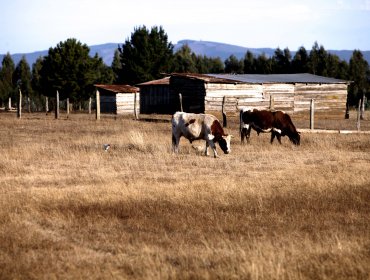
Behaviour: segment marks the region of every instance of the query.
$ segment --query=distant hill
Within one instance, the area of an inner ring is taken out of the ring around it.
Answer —
[[[222,43],[203,41],[187,40],[180,40],[175,46],[175,50],[179,49],[182,46],[187,44],[195,54],[200,55],[205,55],[211,57],[220,57],[223,61],[233,54],[239,59],[243,58],[248,50],[252,52],[256,57],[264,53],[268,57],[273,56],[276,48],[251,48],[233,45]],[[353,50],[327,50],[329,53],[337,55],[340,59],[349,62],[353,52]],[[364,57],[370,65],[370,51],[361,51]],[[293,57],[296,52],[296,50],[289,49]],[[308,53],[311,49],[307,49]]]
[[[249,49],[256,57],[264,53],[268,58],[274,54],[275,49],[269,48],[250,48],[239,46],[223,43],[205,41],[185,40],[180,40],[175,46],[175,51],[185,45],[188,45],[195,54],[200,55],[205,55],[208,57],[220,57],[222,61],[223,61],[230,57],[230,55],[235,55],[239,59],[243,58]]]
[[[264,53],[267,57],[271,57],[276,49],[277,48],[251,48],[222,43],[205,41],[187,40],[182,40],[173,46],[175,51],[187,44],[196,55],[204,55],[208,57],[220,57],[223,62],[226,59],[231,55],[235,55],[239,59],[243,58],[248,50],[252,52],[256,57]],[[102,58],[106,65],[111,65],[115,51],[121,43],[105,43],[107,44],[94,45],[90,46],[90,55],[93,56],[97,53]],[[13,54],[12,57],[15,64],[17,64],[21,59],[24,54],[30,66],[41,56],[45,56],[48,54],[48,50],[47,50],[28,53]],[[351,55],[352,57],[353,50],[326,50],[330,53],[335,54],[341,59],[349,62]],[[362,51],[364,57],[370,65],[370,51]],[[290,50],[293,57],[296,51],[297,50]],[[2,61],[4,54],[0,55],[0,61]],[[311,51],[308,48],[307,51]]]

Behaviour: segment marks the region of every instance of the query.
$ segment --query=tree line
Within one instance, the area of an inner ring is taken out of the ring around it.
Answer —
[[[324,47],[315,42],[309,52],[301,46],[293,56],[288,48],[283,49],[277,48],[271,58],[263,54],[257,56],[248,50],[243,58],[239,59],[233,54],[224,61],[219,58],[197,55],[186,45],[175,51],[172,43],[168,41],[168,37],[163,28],[155,26],[149,29],[145,26],[136,27],[122,45],[118,45],[111,65],[107,66],[96,53],[94,57],[89,56],[89,47],[73,38],[60,43],[55,47],[49,49],[47,56],[38,58],[31,69],[24,56],[16,66],[8,52],[3,59],[0,70],[0,107],[5,107],[10,97],[15,102],[19,88],[24,95],[32,101],[32,110],[37,111],[43,109],[45,96],[54,97],[57,90],[61,99],[69,98],[72,103],[81,104],[94,94],[94,84],[124,84],[135,85],[139,83],[161,78],[168,73],[202,73],[264,74],[311,73],[317,75],[353,81],[349,88],[348,105],[356,105],[359,99],[369,95],[370,87],[370,72],[368,64],[360,50],[354,50],[348,63],[337,56],[326,51]]]

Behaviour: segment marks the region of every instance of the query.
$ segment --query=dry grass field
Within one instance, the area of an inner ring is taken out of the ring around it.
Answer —
[[[370,135],[350,134],[301,134],[301,146],[295,147],[284,136],[282,145],[269,143],[269,135],[251,135],[251,144],[241,146],[235,120],[226,131],[234,134],[231,154],[216,159],[199,155],[185,139],[180,140],[180,154],[174,155],[171,151],[171,123],[136,121],[129,118],[106,116],[96,122],[93,115],[75,114],[57,120],[44,114],[23,114],[21,120],[17,120],[14,113],[0,113],[0,279],[370,279]],[[355,129],[355,120],[327,121],[316,125],[327,128]],[[360,127],[370,130],[370,114]],[[296,125],[308,127],[308,121],[292,119]],[[112,148],[105,152],[101,146],[109,142]],[[194,142],[199,147],[204,142]]]

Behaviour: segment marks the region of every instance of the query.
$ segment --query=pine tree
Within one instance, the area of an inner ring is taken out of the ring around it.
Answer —
[[[103,65],[103,62],[96,54],[92,59],[89,55],[89,47],[85,44],[83,44],[75,39],[68,39],[64,42],[60,42],[55,48],[50,48],[48,54],[42,64],[41,75],[41,83],[43,87],[43,93],[48,96],[55,96],[56,90],[58,90],[60,95],[60,99],[70,98],[70,102],[83,101],[93,94],[93,86],[96,81],[103,81],[112,82],[112,76]]]
[[[33,92],[31,84],[31,70],[29,65],[24,55],[21,59],[19,62],[16,67],[14,72],[13,73],[13,84],[21,89],[23,95],[30,97],[32,97],[31,96]]]
[[[32,67],[32,76],[31,83],[32,89],[34,93],[40,96],[42,95],[41,74],[42,64],[44,59],[43,57],[39,57],[35,62]]]
[[[119,77],[120,73],[122,70],[122,65],[120,59],[120,53],[118,49],[116,49],[114,53],[113,62],[112,60],[111,68],[113,72],[113,82],[117,84],[118,83],[120,83]]]
[[[142,82],[155,79],[162,77],[162,74],[168,72],[171,66],[171,62],[173,55],[173,47],[172,43],[168,42],[168,37],[162,27],[152,27],[150,31],[144,26],[143,27],[135,28],[134,32],[131,34],[131,38],[126,40],[124,44],[120,47],[118,49],[120,53],[120,60],[122,67],[119,75],[118,80],[124,83],[133,85]]]
[[[202,74],[213,73],[223,73],[224,71],[224,65],[222,61],[219,57],[213,58],[208,57],[204,55],[204,56],[199,55],[195,57],[197,72]]]
[[[257,72],[256,67],[256,59],[253,54],[250,50],[248,50],[245,55],[244,60],[244,71],[242,71],[246,74],[254,74]]]
[[[234,55],[230,55],[229,58],[226,59],[224,63],[225,63],[225,73],[238,74],[242,74],[244,69],[243,60],[238,60],[236,56]]]
[[[370,90],[370,87],[368,78],[370,75],[369,64],[364,58],[362,52],[358,50],[354,50],[351,58],[349,64],[349,72],[350,78],[353,82],[350,87],[349,96],[349,103],[355,106],[359,99]]]
[[[44,59],[43,57],[39,57],[32,66],[31,79],[31,84],[33,95],[33,101],[36,106],[36,109],[39,111],[43,108],[45,103],[43,95],[43,87],[41,83],[41,72],[42,66]]]
[[[307,52],[305,48],[303,46],[301,47],[300,47],[294,56],[291,66],[292,68],[291,72],[294,73],[307,73],[309,72],[308,65],[309,57]]]
[[[15,68],[15,66],[11,56],[8,52],[4,57],[2,61],[2,64],[0,74],[0,82],[1,80],[0,89],[0,98],[4,104],[5,103],[7,102],[8,98],[12,98],[13,103],[14,103],[16,94],[16,88],[13,83],[13,75]]]
[[[269,74],[273,73],[272,59],[267,57],[263,52],[261,55],[260,54],[256,60],[256,73],[261,74]]]
[[[317,75],[324,76],[328,76],[328,65],[327,67],[328,54],[324,47],[321,44],[320,48],[317,42],[315,42],[309,55],[309,67],[310,73]]]
[[[288,48],[286,48],[282,51],[279,47],[275,50],[274,55],[272,58],[273,72],[274,73],[282,74],[286,73],[289,73],[291,68],[291,56],[290,52]]]
[[[171,70],[171,71],[181,73],[196,73],[198,72],[196,62],[196,57],[191,50],[189,46],[185,44],[179,49],[175,52],[173,62],[173,66]],[[202,67],[199,62],[198,67]]]

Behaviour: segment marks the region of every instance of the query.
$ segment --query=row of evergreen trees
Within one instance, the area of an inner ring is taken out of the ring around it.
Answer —
[[[32,100],[34,110],[42,109],[43,100],[42,96],[55,96],[55,91],[59,91],[61,99],[70,98],[71,102],[78,103],[86,100],[94,94],[94,84],[109,84],[114,83],[134,85],[143,82],[163,77],[163,74],[172,72],[258,74],[310,73],[318,75],[353,81],[349,90],[349,105],[355,105],[360,97],[370,92],[370,72],[368,64],[359,50],[354,50],[349,63],[326,51],[324,47],[315,43],[309,52],[303,46],[292,56],[288,48],[283,49],[277,48],[273,56],[269,57],[263,54],[256,56],[248,50],[243,59],[239,59],[232,55],[223,62],[220,58],[214,58],[194,54],[186,44],[174,53],[174,47],[162,27],[153,26],[150,30],[144,26],[135,28],[131,36],[117,49],[111,66],[107,66],[97,54],[93,57],[89,57],[89,47],[74,39],[68,39],[64,42],[60,42],[55,48],[50,48],[47,56],[39,58],[32,66],[32,71],[24,56],[16,66],[9,53],[3,59],[0,70],[0,107],[4,107],[10,96],[15,100],[18,89]]]

